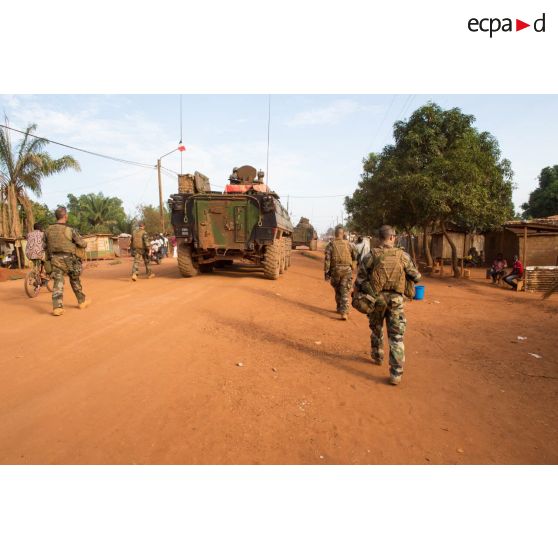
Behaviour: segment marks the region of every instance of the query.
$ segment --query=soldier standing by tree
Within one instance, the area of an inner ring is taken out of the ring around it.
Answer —
[[[85,249],[87,244],[75,230],[67,224],[68,213],[65,207],[58,207],[55,212],[56,223],[49,226],[46,232],[46,245],[49,258],[52,266],[53,290],[52,298],[53,304],[53,316],[59,316],[64,313],[63,302],[64,275],[68,275],[71,287],[77,299],[79,308],[83,309],[90,305],[91,300],[87,300],[81,285],[80,276],[82,269],[82,264],[79,249]]]
[[[132,280],[136,281],[140,263],[143,260],[146,270],[147,277],[150,278],[155,277],[155,274],[151,271],[149,259],[151,249],[147,232],[145,230],[145,223],[140,222],[137,229],[134,230],[132,236],[132,252],[134,257],[132,271]]]
[[[344,229],[342,225],[338,225],[335,229],[335,238],[329,242],[325,249],[324,277],[327,282],[328,279],[335,290],[335,296],[337,308],[337,312],[341,315],[341,320],[347,320],[349,309],[349,294],[352,284],[352,267],[357,258],[355,247],[349,241],[344,239]]]
[[[382,365],[384,355],[383,322],[386,321],[390,351],[389,363],[390,371],[390,381],[394,386],[400,383],[405,359],[403,338],[406,327],[406,321],[404,313],[404,297],[406,280],[408,279],[416,283],[420,280],[421,276],[408,254],[401,249],[394,246],[396,236],[392,226],[384,225],[379,230],[381,245],[374,249],[363,258],[359,268],[356,283],[358,289],[362,292],[374,296],[376,300],[373,310],[368,314],[371,333],[371,354],[374,364]]]

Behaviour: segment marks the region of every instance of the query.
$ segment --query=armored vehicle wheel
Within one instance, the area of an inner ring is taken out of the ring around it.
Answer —
[[[286,268],[290,267],[291,263],[292,242],[292,238],[285,238],[286,252]]]
[[[193,277],[197,275],[199,271],[198,265],[194,263],[192,257],[192,246],[182,243],[180,243],[177,250],[179,271],[183,277]]]
[[[309,247],[310,251],[316,251],[317,249],[317,240],[315,239],[310,242]]]
[[[264,276],[268,279],[275,280],[279,278],[282,263],[283,241],[275,239],[273,244],[268,246],[265,253],[264,268]]]

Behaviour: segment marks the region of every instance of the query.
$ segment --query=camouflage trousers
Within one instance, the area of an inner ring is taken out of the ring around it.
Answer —
[[[395,293],[382,292],[378,298],[373,312],[368,315],[371,332],[371,357],[382,362],[384,355],[384,347],[383,324],[385,320],[387,327],[389,349],[389,362],[390,374],[395,376],[403,374],[403,367],[405,360],[405,352],[403,339],[406,327],[406,321],[404,311],[403,295]]]
[[[52,300],[54,309],[63,307],[64,276],[68,274],[70,285],[77,299],[78,303],[84,302],[86,297],[82,290],[80,275],[82,271],[81,260],[74,255],[54,255],[51,257],[52,269],[51,277],[53,280],[53,289]]]
[[[146,273],[148,276],[151,272],[150,264],[149,260],[149,256],[147,252],[143,251],[135,250],[134,255],[132,270],[132,274],[137,274],[139,270],[140,265],[143,259],[146,269]]]
[[[352,286],[352,268],[349,266],[340,266],[332,269],[331,274],[330,282],[335,291],[335,296],[337,311],[341,313],[348,313],[350,307],[349,296]]]

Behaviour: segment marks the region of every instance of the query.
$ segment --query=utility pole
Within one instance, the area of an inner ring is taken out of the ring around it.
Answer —
[[[182,144],[182,139],[181,139],[178,147],[167,153],[158,158],[157,163],[158,184],[159,192],[160,219],[161,223],[161,233],[164,234],[165,226],[164,218],[163,197],[162,187],[161,170],[161,160],[165,157],[175,152],[175,151],[184,152],[185,148]]]
[[[160,213],[161,229],[161,233],[164,234],[165,228],[164,218],[163,203],[162,183],[161,176],[161,159],[157,159],[157,171],[158,179],[159,197]]]

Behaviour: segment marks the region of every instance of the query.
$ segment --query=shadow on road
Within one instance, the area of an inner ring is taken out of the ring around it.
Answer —
[[[312,305],[301,301],[288,298],[281,294],[279,297],[277,293],[256,288],[251,288],[250,291],[256,294],[277,302],[284,302],[297,308],[303,308],[307,310],[329,318],[338,320],[339,318],[336,312]]]
[[[378,376],[372,374],[350,366],[350,362],[365,364],[371,368],[380,369],[374,365],[370,360],[358,355],[343,355],[320,348],[320,349],[310,346],[296,339],[293,339],[279,334],[274,330],[263,328],[259,325],[255,329],[253,324],[249,322],[240,320],[215,316],[216,321],[222,326],[229,328],[234,332],[243,331],[248,333],[246,335],[253,337],[255,341],[271,343],[275,345],[288,347],[322,363],[324,360],[329,364],[335,368],[365,380],[380,384],[387,384],[387,379],[386,375]]]

